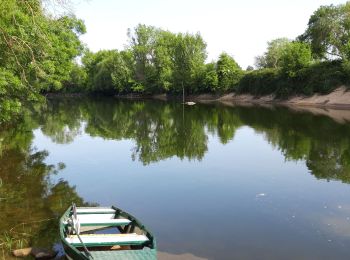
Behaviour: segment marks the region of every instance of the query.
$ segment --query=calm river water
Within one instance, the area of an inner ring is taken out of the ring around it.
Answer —
[[[326,116],[318,116],[303,112],[293,112],[285,108],[243,107],[232,107],[220,105],[207,105],[183,106],[179,103],[151,101],[125,101],[105,98],[93,99],[53,99],[45,107],[34,107],[26,113],[25,118],[19,126],[0,130],[0,249],[7,250],[29,244],[48,246],[58,241],[57,219],[72,201],[83,204],[115,205],[135,215],[155,234],[161,259],[235,259],[350,259],[350,123],[338,122]]]

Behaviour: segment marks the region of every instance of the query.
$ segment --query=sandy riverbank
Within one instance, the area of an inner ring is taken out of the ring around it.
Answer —
[[[319,107],[339,109],[350,109],[350,91],[345,87],[343,86],[338,88],[334,91],[330,93],[325,95],[315,94],[311,96],[293,96],[289,98],[284,100],[280,99],[276,99],[274,95],[260,96],[255,96],[248,94],[238,94],[232,93],[219,96],[219,95],[206,94],[189,96],[185,99],[200,102],[210,101],[227,102],[259,104],[276,104],[294,106],[306,106]],[[161,96],[155,96],[155,98],[161,99]]]
[[[310,96],[294,96],[285,100],[277,99],[272,95],[256,97],[248,94],[242,95],[237,95],[233,93],[221,96],[209,95],[208,94],[189,97],[193,101],[201,103],[208,103],[217,102],[229,106],[251,106],[256,105],[273,108],[276,105],[285,106],[295,112],[307,112],[316,115],[327,116],[339,123],[350,122],[350,91],[345,87],[343,86],[338,88],[334,91],[326,95],[317,94]]]
[[[308,112],[317,115],[327,116],[340,123],[350,122],[350,90],[343,86],[338,88],[334,91],[326,95],[317,94],[310,96],[293,96],[284,100],[280,99],[276,99],[274,95],[260,96],[255,96],[248,94],[238,95],[234,93],[224,94],[226,95],[210,94],[203,94],[186,96],[186,101],[193,101],[199,103],[218,103],[229,106],[251,106],[256,105],[273,108],[276,105],[285,106],[296,112]],[[128,94],[126,95],[114,96],[118,98],[129,99],[154,99],[166,101],[176,99],[182,99],[182,96],[170,96],[165,94],[155,95]],[[47,97],[75,97],[88,96],[87,94],[47,94]]]

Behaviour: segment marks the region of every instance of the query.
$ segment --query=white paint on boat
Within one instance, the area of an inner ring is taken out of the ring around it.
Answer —
[[[80,208],[78,206],[77,210],[77,214],[91,214],[89,213],[93,214],[96,213],[94,214],[104,213],[108,214],[108,213],[112,214],[110,213],[115,213],[115,210],[111,208]]]
[[[84,214],[82,215],[78,215],[77,217],[79,220],[81,224],[82,220],[83,222],[99,220],[105,220],[114,219],[115,215],[116,214]]]
[[[86,218],[82,220],[80,218],[80,225],[100,226],[112,226],[127,225],[131,223],[131,221],[127,219],[90,219]]]
[[[130,243],[130,244],[135,243],[142,243],[148,241],[148,238],[144,235],[138,235],[134,233],[130,234],[96,234],[80,235],[80,237],[84,244],[88,245],[91,244],[102,244],[100,245],[107,244],[117,244],[121,243],[125,244]],[[81,245],[81,243],[77,235],[72,235],[68,237],[67,236],[66,240],[68,243],[76,245]]]

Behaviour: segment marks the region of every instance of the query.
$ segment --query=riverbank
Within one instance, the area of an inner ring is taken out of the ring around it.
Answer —
[[[350,109],[350,92],[348,88],[344,86],[341,86],[330,93],[324,95],[318,94],[310,95],[312,96],[298,95],[292,96],[286,99],[280,99],[275,97],[275,95],[256,96],[249,94],[238,94],[234,93],[222,94],[205,94],[189,95],[184,100],[204,103],[207,102],[219,102],[223,103],[232,102],[238,104],[271,104],[293,106],[300,106],[317,107],[339,109]],[[165,94],[150,95],[142,94],[127,94],[125,95],[117,95],[113,97],[124,99],[153,99],[165,101],[174,100],[182,100],[182,96],[177,96]],[[48,93],[44,95],[49,98],[62,97],[78,97],[91,96],[91,94],[83,93]]]
[[[197,103],[208,104],[217,103],[229,106],[252,106],[257,105],[272,108],[277,105],[287,107],[295,112],[307,112],[316,115],[321,115],[329,117],[339,123],[350,122],[350,91],[344,86],[343,86],[326,95],[315,94],[311,96],[293,96],[287,99],[278,99],[273,95],[259,96],[255,96],[248,94],[240,94],[230,93],[222,95],[216,94],[202,94],[186,96],[186,101],[192,101]],[[132,100],[151,99],[159,100],[163,101],[178,100],[182,101],[182,96],[177,96],[164,94],[154,95],[132,94],[114,96],[115,98]],[[58,97],[67,98],[77,98],[90,95],[87,94],[51,93],[46,95],[49,98],[54,98]]]
[[[219,103],[228,106],[252,106],[257,105],[267,107],[273,109],[275,105],[284,106],[295,112],[306,112],[314,115],[325,116],[329,117],[339,123],[350,122],[350,91],[344,86],[343,86],[326,95],[315,94],[311,96],[293,96],[287,99],[276,99],[274,95],[259,96],[255,96],[248,94],[238,94],[232,93],[223,95],[205,94],[188,96],[185,101],[193,101],[199,103]],[[165,95],[159,95],[152,98],[163,100],[167,100],[170,98]]]
[[[350,122],[350,91],[344,86],[343,86],[326,95],[315,94],[311,96],[293,96],[285,100],[277,99],[272,95],[256,97],[251,95],[243,95],[227,94],[210,100],[208,95],[195,97],[192,99],[199,103],[204,102],[218,102],[230,106],[242,105],[246,106],[253,105],[259,105],[273,108],[274,105],[280,105],[288,107],[291,110],[295,112],[305,112],[313,114],[313,115],[326,116],[339,123]]]
[[[306,96],[300,95],[296,96],[292,96],[286,99],[278,99],[273,95],[259,96],[255,96],[248,94],[238,94],[232,93],[219,96],[217,95],[212,95],[208,94],[192,96],[187,97],[186,100],[201,102],[209,101],[228,102],[242,103],[261,104],[273,104],[293,106],[307,106],[328,108],[341,109],[350,109],[350,91],[344,86],[342,86],[330,93],[325,95],[315,94],[311,96]]]
[[[298,95],[283,99],[276,98],[274,95],[256,96],[249,94],[242,94],[230,93],[221,95],[219,94],[207,94],[189,95],[185,97],[186,102],[191,101],[202,103],[213,102],[229,103],[228,102],[245,105],[250,104],[270,104],[292,106],[298,106],[317,107],[339,109],[350,109],[350,91],[345,86],[341,86],[330,93],[325,95],[317,94],[310,96]],[[167,101],[177,99],[181,99],[183,97],[164,94],[152,95],[129,94],[127,95],[119,95],[114,97],[125,99],[153,99]]]

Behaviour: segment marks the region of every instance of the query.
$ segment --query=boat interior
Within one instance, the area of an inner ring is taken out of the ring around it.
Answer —
[[[101,253],[105,254],[109,252],[124,251],[143,251],[153,249],[155,248],[155,242],[153,237],[140,222],[130,215],[115,207],[109,208],[82,208],[73,206],[63,222],[64,226],[64,234],[66,242],[80,251],[90,255],[97,259]]]

